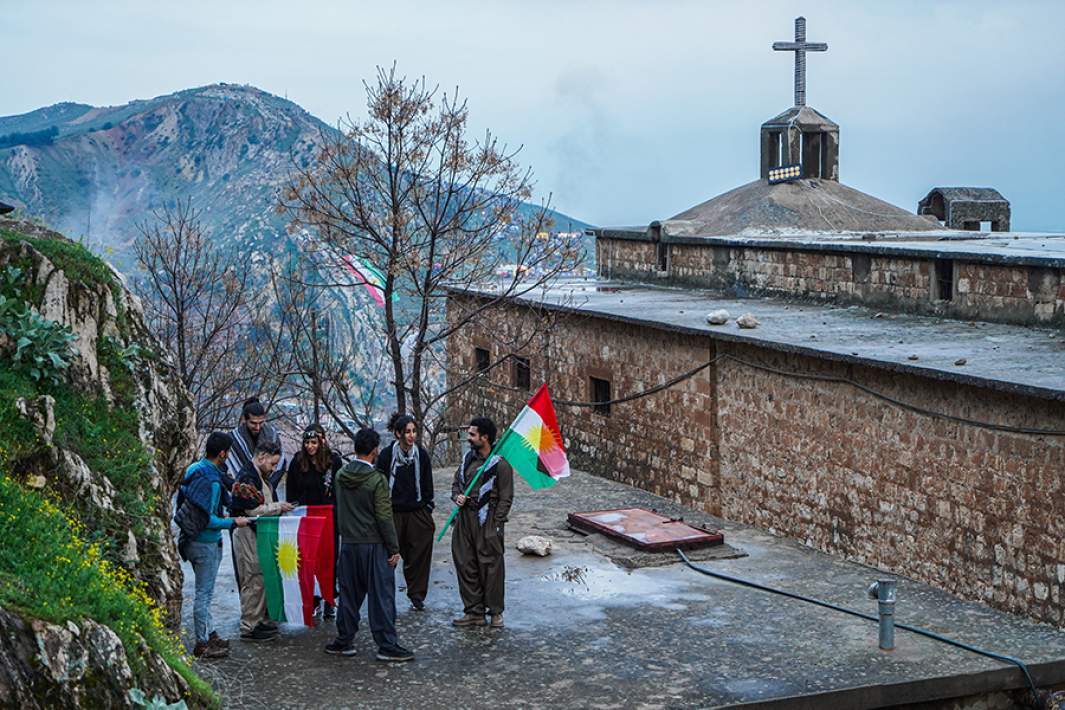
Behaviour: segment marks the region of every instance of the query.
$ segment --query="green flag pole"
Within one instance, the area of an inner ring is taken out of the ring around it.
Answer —
[[[485,463],[480,466],[475,475],[465,489],[463,495],[468,498],[472,489],[479,479],[495,452],[502,444],[511,432],[509,426],[505,433],[495,444],[486,458]],[[450,527],[460,507],[456,505],[453,508],[447,519],[443,528],[437,538],[437,543],[441,540]]]

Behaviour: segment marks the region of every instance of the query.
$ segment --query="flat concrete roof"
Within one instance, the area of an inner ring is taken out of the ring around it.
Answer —
[[[943,380],[1065,401],[1065,334],[1059,330],[881,312],[855,306],[804,305],[773,298],[735,299],[707,291],[639,285],[591,279],[560,282],[550,289],[521,299],[552,308],[660,329],[703,335],[721,341],[744,343],[789,352],[861,364]],[[707,312],[725,308],[732,318],[726,325],[710,326],[705,319]],[[734,320],[743,313],[753,314],[761,324],[756,329],[739,329]],[[491,289],[464,293],[487,295]],[[965,365],[954,364],[964,357]]]
[[[953,231],[909,232],[828,233],[746,234],[727,236],[706,236],[669,233],[668,227],[663,232],[663,241],[674,244],[753,248],[774,250],[857,253],[930,259],[947,258],[982,263],[1065,268],[1065,235],[1016,232],[1002,233]],[[605,228],[593,230],[599,238],[641,241],[650,241],[644,228]]]
[[[334,621],[312,628],[285,624],[277,641],[244,644],[237,639],[240,609],[229,553],[225,551],[214,595],[213,617],[221,636],[234,639],[229,659],[196,662],[195,668],[217,689],[225,708],[297,707],[364,708],[552,707],[712,708],[748,703],[771,708],[865,708],[936,700],[1025,687],[1016,667],[898,629],[895,652],[879,651],[874,622],[707,577],[676,563],[629,570],[596,551],[596,541],[566,529],[567,512],[638,506],[724,530],[726,543],[746,553],[744,557],[698,562],[703,567],[876,615],[876,603],[865,597],[868,584],[886,574],[866,566],[845,562],[761,530],[720,520],[635,488],[576,471],[554,488],[534,492],[520,479],[505,536],[506,590],[505,629],[456,629],[449,621],[462,613],[448,539],[434,545],[426,612],[409,610],[401,570],[396,573],[399,641],[417,654],[414,663],[388,664],[373,661],[374,646],[364,615],[355,639],[356,657],[328,656],[322,648],[335,637]],[[1065,632],[960,599],[916,581],[900,578],[896,621],[920,626],[961,641],[1022,658],[1040,686],[1065,682]],[[450,508],[447,501],[453,465],[434,469],[437,507],[433,517],[439,530]],[[526,533],[548,536],[555,547],[549,558],[523,557],[515,544]],[[195,579],[185,563],[183,629],[190,628]]]

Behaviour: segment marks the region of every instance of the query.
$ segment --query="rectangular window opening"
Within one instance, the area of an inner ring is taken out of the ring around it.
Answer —
[[[475,367],[478,372],[483,372],[488,370],[490,366],[490,354],[488,350],[484,348],[476,347],[474,353]]]
[[[657,258],[657,267],[659,272],[667,272],[669,269],[669,244],[658,241],[656,246]]]
[[[512,369],[512,386],[528,391],[531,386],[531,376],[529,359],[524,357],[514,356],[512,359],[513,364]]]
[[[591,400],[596,403],[593,408],[594,412],[604,415],[609,415],[611,412],[610,400],[612,399],[611,390],[611,384],[609,380],[594,377],[590,377]]]
[[[939,259],[935,263],[936,291],[937,299],[943,301],[951,301],[953,298],[954,282],[954,265],[951,260]]]
[[[993,231],[993,223],[990,221],[980,221],[980,231],[984,232],[988,232]]]

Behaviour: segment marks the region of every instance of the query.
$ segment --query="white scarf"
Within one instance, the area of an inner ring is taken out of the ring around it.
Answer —
[[[394,487],[398,468],[407,466],[413,463],[414,471],[414,477],[416,492],[416,501],[421,503],[422,497],[420,480],[420,454],[418,445],[414,443],[409,452],[404,452],[398,440],[393,443],[391,450],[390,478],[389,482],[390,493]]]

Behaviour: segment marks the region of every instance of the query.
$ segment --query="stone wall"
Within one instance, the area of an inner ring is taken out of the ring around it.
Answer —
[[[937,266],[935,259],[878,255],[865,252],[805,251],[714,244],[670,243],[664,246],[669,252],[669,273],[658,272],[656,245],[646,240],[597,239],[600,276],[622,280],[656,281],[678,285],[722,290],[739,295],[773,295],[844,304],[860,304],[872,307],[943,316],[1022,324],[1065,324],[1065,277],[1060,269],[1019,265],[997,265],[951,260]],[[937,268],[951,268],[951,300],[938,299]]]
[[[656,245],[648,241],[612,240],[596,239],[596,262],[599,274],[607,278],[639,280],[653,280],[658,274],[657,268]]]
[[[1065,439],[1005,433],[923,416],[887,404],[847,385],[809,381],[765,373],[725,359],[719,366],[717,381],[721,443],[722,516],[791,537],[824,551],[925,581],[960,596],[1062,625],[1065,602],[1060,593],[1065,573],[1065,522],[1059,513],[1064,503]],[[755,348],[732,345],[728,353],[789,371],[812,372],[849,378],[910,404],[965,418],[1022,427],[1065,429],[1065,410],[1059,403]]]
[[[648,490],[677,501],[698,500],[706,511],[718,513],[716,406],[711,369],[674,387],[638,402],[613,405],[608,416],[587,407],[555,406],[573,467]],[[599,377],[611,381],[614,397],[660,384],[661,373],[686,371],[713,357],[713,343],[706,338],[663,332],[650,339],[645,332],[619,322],[578,319],[562,322],[558,331],[543,338],[535,349],[515,354],[529,357],[533,389],[546,380],[555,400],[591,401],[590,378]],[[505,363],[484,374],[485,385],[464,389],[449,404],[449,422],[459,427],[473,417],[487,413],[502,430],[532,394],[512,388],[511,369]],[[452,382],[467,376],[474,368],[474,347],[489,348],[493,363],[509,354],[484,332],[465,328],[449,339],[449,378]],[[528,329],[534,316],[527,310],[516,311],[503,328]]]
[[[561,404],[557,410],[573,466],[655,492],[722,517],[768,529],[827,552],[927,582],[961,596],[1060,625],[1064,624],[1065,522],[1059,512],[1065,504],[1065,439],[1004,433],[927,417],[897,408],[846,385],[769,374],[725,358],[695,377],[659,394],[614,406],[609,416]],[[530,356],[534,385],[547,380],[555,400],[590,400],[588,377],[602,375],[611,378],[614,398],[653,386],[719,354],[793,371],[846,376],[903,401],[955,416],[1016,426],[1065,429],[1065,412],[1060,403],[741,345],[583,316],[562,323]],[[529,396],[509,389],[508,369],[493,370],[486,385],[471,387],[451,400],[451,414],[458,422],[486,412],[504,426]],[[488,337],[473,328],[450,340],[451,378],[472,369],[473,347]],[[520,329],[526,312],[513,309],[510,320]]]

